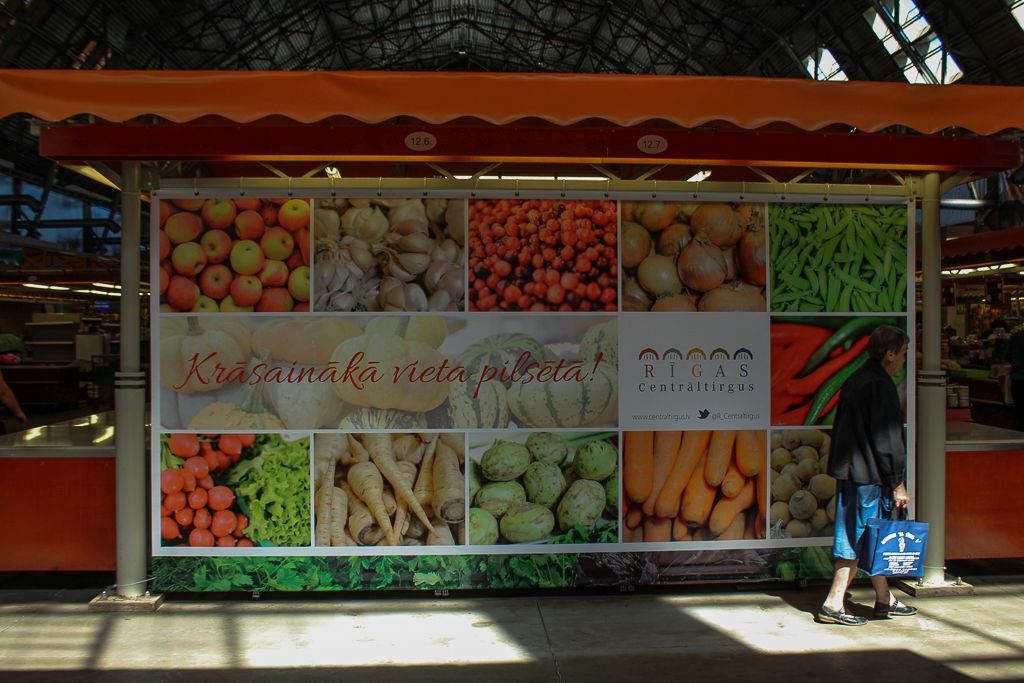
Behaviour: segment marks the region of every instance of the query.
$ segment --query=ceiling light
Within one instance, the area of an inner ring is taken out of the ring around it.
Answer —
[[[339,179],[342,177],[341,174],[336,167],[331,166],[327,166],[324,170],[327,177],[335,179]]]
[[[22,283],[24,287],[36,289],[42,289],[46,290],[51,288],[48,285],[32,283]]]
[[[122,287],[119,285],[104,283],[97,283],[93,282],[91,286],[113,289],[119,289]]]
[[[701,182],[705,180],[712,175],[712,170],[701,170],[698,171],[688,178],[686,182]]]

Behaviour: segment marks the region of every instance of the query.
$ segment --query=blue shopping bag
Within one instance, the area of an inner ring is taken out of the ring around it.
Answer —
[[[919,577],[923,575],[923,567],[928,535],[928,523],[904,519],[868,519],[862,541],[862,549],[858,564],[860,568],[871,576]]]

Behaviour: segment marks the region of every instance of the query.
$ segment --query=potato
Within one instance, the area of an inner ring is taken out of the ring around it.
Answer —
[[[790,512],[788,503],[781,501],[776,501],[771,505],[770,512],[770,523],[773,527],[777,522],[781,521],[783,527],[789,523],[792,518]]]
[[[827,455],[829,453],[830,449],[831,438],[829,434],[825,433],[824,432],[822,445],[818,448],[819,452],[823,455]]]
[[[775,483],[775,482],[779,475],[779,472],[773,469],[769,469],[770,475],[770,485]]]
[[[777,471],[782,469],[786,465],[792,462],[793,458],[789,450],[785,448],[780,447],[773,450],[770,457],[771,467]]]
[[[789,450],[795,449],[801,445],[800,432],[797,430],[783,430],[781,437],[783,447]]]
[[[810,525],[805,521],[797,519],[793,519],[785,526],[785,532],[792,538],[805,538],[809,536],[811,531]]]
[[[819,466],[820,472],[825,473],[828,471],[829,456],[826,454],[821,457],[819,461]]]
[[[834,495],[829,501],[827,505],[826,510],[829,520],[835,522],[836,502],[836,498]]]
[[[826,502],[834,496],[836,492],[836,480],[831,476],[827,474],[817,474],[810,479],[808,486],[809,491],[822,503]]]
[[[780,472],[780,474],[790,474],[796,477],[796,471],[799,464],[792,462],[783,467]]]
[[[801,483],[796,477],[789,473],[784,474],[780,474],[772,486],[772,495],[775,500],[788,501],[794,493],[801,489]]]
[[[810,519],[818,508],[818,502],[814,495],[805,490],[798,490],[793,493],[789,500],[789,507],[790,513],[794,519],[802,520],[806,520]]]
[[[820,447],[824,439],[824,433],[819,430],[809,429],[799,430],[802,445],[812,447],[816,449]]]
[[[794,473],[802,482],[806,483],[813,477],[819,474],[819,466],[817,461],[809,459],[806,459],[799,462],[796,467]]]
[[[816,462],[819,460],[819,453],[816,448],[804,445],[797,448],[792,451],[791,454],[794,460],[798,462],[808,459],[810,459]]]
[[[820,508],[815,511],[810,520],[811,527],[815,532],[819,532],[829,524],[829,519],[825,510]]]
[[[773,432],[771,435],[771,449],[773,450],[781,447],[782,443],[782,438],[781,433],[777,432]]]

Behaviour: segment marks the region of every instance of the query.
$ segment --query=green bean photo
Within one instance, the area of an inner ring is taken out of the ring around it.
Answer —
[[[802,204],[771,204],[769,213],[770,279],[770,309],[779,312],[885,312],[906,310],[907,268],[907,205],[868,206]]]

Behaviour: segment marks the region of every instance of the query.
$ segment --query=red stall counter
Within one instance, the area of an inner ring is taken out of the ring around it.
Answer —
[[[0,480],[6,484],[0,504],[0,571],[44,571],[67,570],[110,571],[116,567],[114,412],[110,411],[77,418],[0,437]]]
[[[1024,473],[1024,433],[975,423],[953,422],[947,424],[946,459],[946,531],[945,546],[947,559],[952,560],[1024,557]]]

